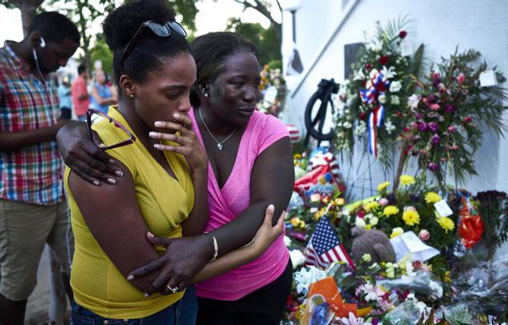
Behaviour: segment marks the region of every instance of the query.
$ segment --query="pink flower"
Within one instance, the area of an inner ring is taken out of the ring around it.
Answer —
[[[433,162],[429,163],[427,167],[430,171],[435,172],[439,169],[439,165]]]
[[[430,105],[430,109],[435,111],[439,110],[440,106],[439,104],[435,103]]]
[[[462,85],[465,81],[465,75],[462,73],[461,72],[457,78],[457,81]]]
[[[450,126],[448,127],[448,131],[451,133],[455,132],[457,129],[457,127],[452,125],[453,126]]]
[[[435,79],[439,79],[440,78],[440,74],[436,72],[433,72],[432,74],[432,78]]]
[[[418,128],[418,123],[413,121],[413,122],[410,123],[411,128],[415,129]]]
[[[426,229],[422,229],[419,234],[418,236],[422,241],[426,241],[429,240],[430,236],[430,234]]]
[[[453,113],[455,111],[455,107],[451,104],[447,104],[445,108],[445,112],[449,113]]]
[[[388,199],[384,198],[382,198],[379,200],[379,204],[382,206],[386,206],[389,202]]]
[[[469,116],[468,116],[464,118],[464,122],[466,123],[470,123],[472,120],[473,119]]]

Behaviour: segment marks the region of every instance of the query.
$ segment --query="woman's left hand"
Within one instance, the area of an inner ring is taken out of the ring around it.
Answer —
[[[265,252],[268,247],[282,234],[285,217],[285,211],[282,211],[281,215],[279,216],[276,225],[272,226],[273,222],[274,206],[269,204],[265,212],[265,217],[263,223],[258,230],[252,242],[248,244],[256,253],[256,254],[260,255]]]
[[[193,130],[192,126],[192,122],[190,118],[179,113],[175,113],[173,117],[178,123],[166,121],[155,121],[155,127],[167,129],[175,132],[174,134],[164,133],[152,131],[148,134],[151,138],[171,141],[179,144],[181,146],[176,146],[159,144],[155,144],[154,147],[159,150],[179,153],[185,156],[193,171],[207,170],[208,166],[208,159],[204,149]]]

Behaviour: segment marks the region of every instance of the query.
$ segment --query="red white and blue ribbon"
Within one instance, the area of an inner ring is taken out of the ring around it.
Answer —
[[[377,147],[377,128],[381,127],[383,122],[384,114],[384,107],[385,106],[381,105],[377,107],[370,113],[368,123],[368,134],[369,152],[377,158],[378,154]]]

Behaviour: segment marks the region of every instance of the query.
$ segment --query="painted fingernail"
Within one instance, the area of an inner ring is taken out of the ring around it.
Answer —
[[[150,294],[146,293],[144,294],[145,298],[146,298],[150,296]]]
[[[154,144],[154,148],[162,150],[163,149],[165,148],[160,144]]]
[[[162,127],[163,126],[163,122],[161,121],[157,121],[153,124],[157,127]]]
[[[176,113],[172,116],[175,116],[173,117],[179,119],[181,116],[179,113]]]
[[[107,179],[108,183],[112,184],[116,184],[116,180],[112,178],[109,178]]]
[[[130,274],[129,276],[128,274],[127,280],[131,281],[132,280],[134,279],[134,276]]]
[[[100,182],[96,180],[94,180],[93,183],[94,185],[99,186],[100,184]]]
[[[159,133],[155,132],[151,131],[153,132],[149,132],[149,136],[152,138],[158,138],[158,134]]]
[[[107,146],[103,143],[100,143],[98,146],[101,148],[103,148]]]
[[[147,234],[148,237],[153,238],[154,236],[152,233],[148,231]]]
[[[115,173],[116,176],[121,177],[123,176],[123,172],[118,170],[116,170]]]

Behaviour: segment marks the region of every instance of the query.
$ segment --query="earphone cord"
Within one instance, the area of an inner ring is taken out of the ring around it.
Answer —
[[[38,61],[38,59],[35,48],[33,48],[33,55],[35,63],[36,68],[44,85],[46,85],[46,83],[43,75],[41,70],[40,69]]]

